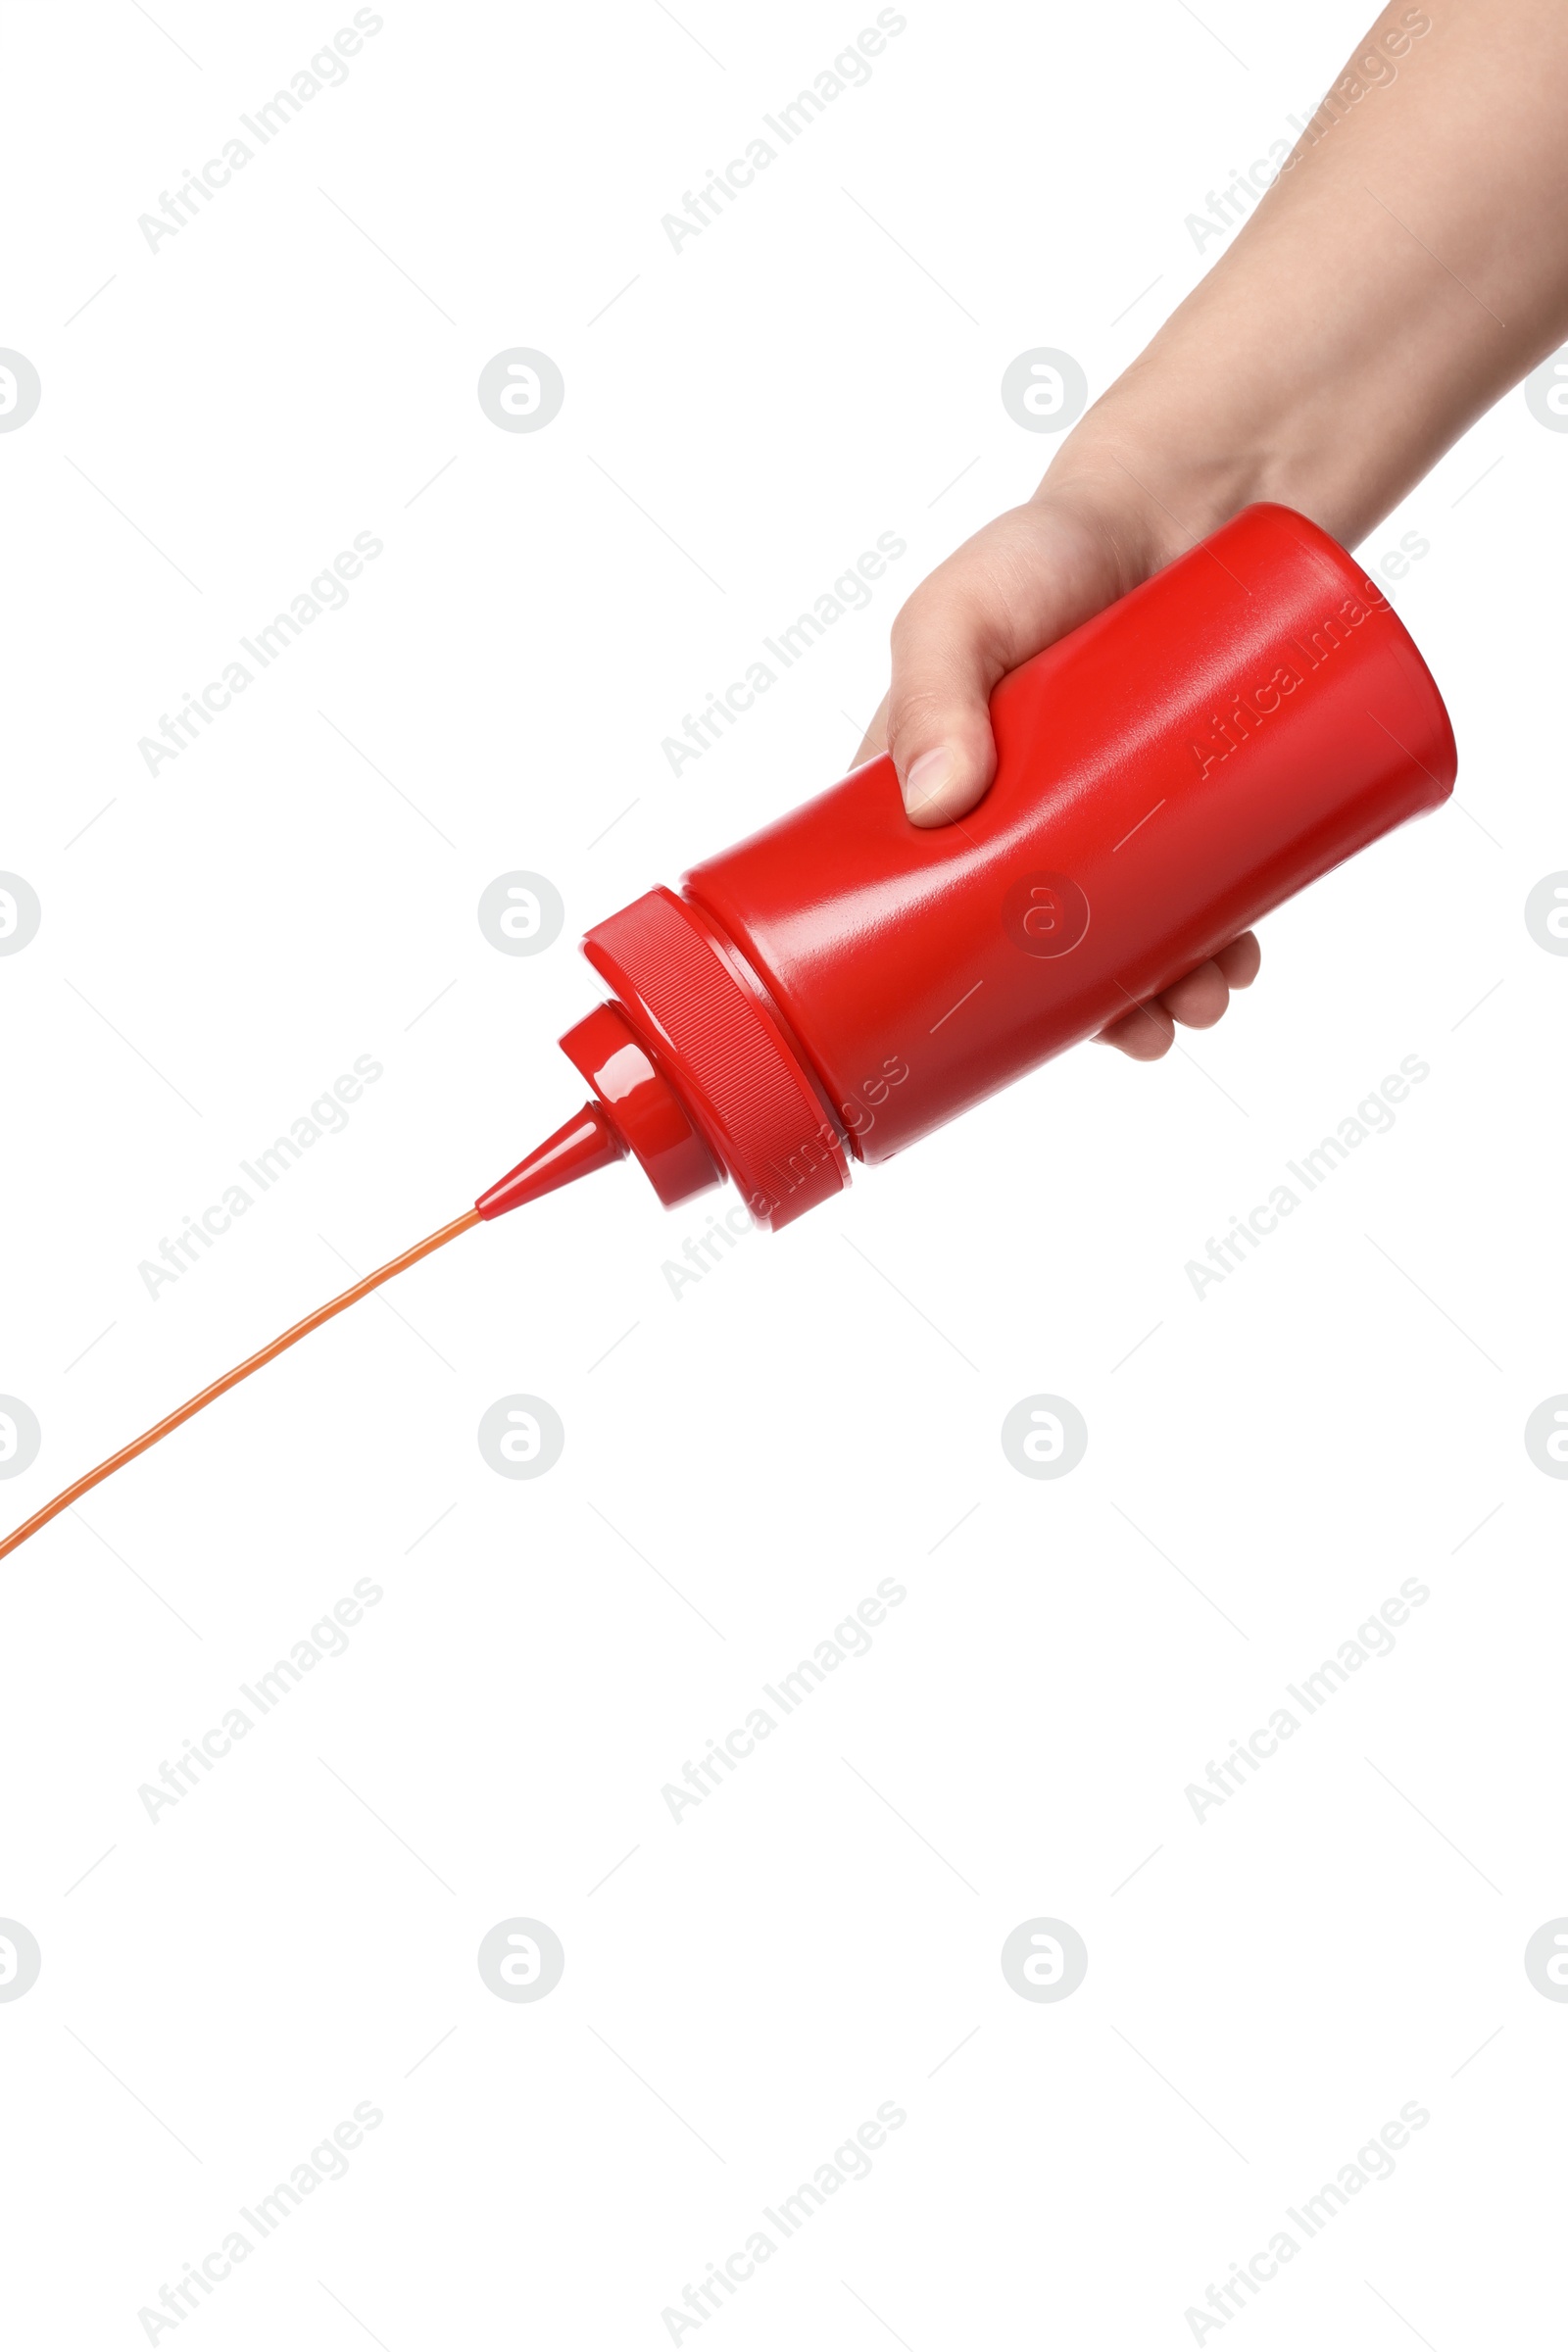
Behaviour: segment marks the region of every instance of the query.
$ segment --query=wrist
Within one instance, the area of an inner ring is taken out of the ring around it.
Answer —
[[[1234,433],[1213,447],[1206,436],[1160,427],[1117,384],[1096,405],[1067,439],[1028,503],[1059,525],[1064,522],[1094,535],[1113,553],[1119,594],[1162,568],[1255,499],[1280,495],[1266,485],[1266,453],[1260,441],[1255,451]]]
[[[1348,547],[1374,529],[1468,420],[1450,388],[1455,371],[1439,348],[1418,365],[1408,335],[1388,333],[1382,315],[1362,301],[1333,313],[1304,299],[1280,302],[1276,284],[1289,259],[1244,236],[1068,435],[1036,495],[1119,499],[1157,565],[1254,502],[1275,501],[1304,514]]]

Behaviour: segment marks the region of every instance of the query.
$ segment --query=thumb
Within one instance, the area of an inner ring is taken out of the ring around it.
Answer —
[[[897,616],[892,633],[892,676],[886,707],[886,735],[911,823],[938,827],[961,816],[982,799],[995,773],[996,754],[989,713],[990,692],[1008,664],[999,646],[999,618],[984,566],[961,561],[963,550],[922,584]]]

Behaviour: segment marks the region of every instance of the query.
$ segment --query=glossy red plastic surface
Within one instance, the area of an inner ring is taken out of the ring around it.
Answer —
[[[843,1188],[850,1178],[845,1145],[808,1069],[783,1033],[760,992],[747,984],[729,952],[694,908],[662,888],[648,894],[590,931],[583,947],[590,961],[616,992],[617,1005],[646,1040],[719,1162],[740,1190],[758,1220],[777,1227]]]
[[[593,1089],[600,1110],[647,1174],[664,1206],[672,1206],[720,1183],[722,1175],[675,1093],[615,1004],[597,1007],[561,1040],[562,1048]]]
[[[612,1012],[760,1221],[780,1226],[848,1182],[848,1154],[879,1160],[1160,991],[1290,896],[1399,822],[1445,800],[1456,771],[1453,736],[1437,688],[1403,627],[1354,560],[1307,519],[1280,506],[1257,506],[1002,681],[991,700],[1000,762],[989,794],[957,824],[923,830],[906,821],[892,762],[884,757],[685,877],[683,900],[658,890],[594,929],[584,950],[618,997]]]
[[[626,1147],[597,1102],[590,1102],[486,1192],[473,1203],[478,1216],[487,1221],[611,1164],[624,1155]]]
[[[687,876],[684,890],[759,975],[863,1159],[881,1159],[1164,988],[1290,896],[1396,824],[1446,798],[1456,769],[1452,733],[1438,691],[1402,625],[1352,558],[1307,519],[1280,506],[1257,506],[1002,681],[991,702],[1000,764],[987,798],[956,825],[921,830],[906,822],[891,761],[883,758]]]

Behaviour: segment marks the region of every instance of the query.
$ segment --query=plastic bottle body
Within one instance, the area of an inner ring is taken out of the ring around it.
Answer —
[[[1451,728],[1430,672],[1386,600],[1345,550],[1290,509],[1259,505],[1003,680],[991,700],[999,767],[985,800],[956,825],[922,830],[906,821],[892,761],[882,758],[686,876],[680,896],[655,891],[590,932],[584,948],[708,1157],[736,1181],[759,1220],[778,1227],[847,1183],[851,1158],[880,1160],[1154,995],[1299,889],[1389,829],[1447,797],[1456,765]]]
[[[988,797],[956,826],[921,830],[906,823],[891,762],[882,759],[686,877],[685,894],[755,967],[863,1159],[881,1159],[1167,986],[1307,883],[1451,789],[1456,756],[1438,689],[1389,604],[1342,548],[1288,509],[1257,508],[1002,681],[992,703],[999,770]]]

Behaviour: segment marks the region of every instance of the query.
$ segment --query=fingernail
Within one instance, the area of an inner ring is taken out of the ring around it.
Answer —
[[[939,746],[918,758],[911,765],[905,780],[904,797],[906,813],[914,817],[940,796],[955,772],[955,760],[947,746]]]

